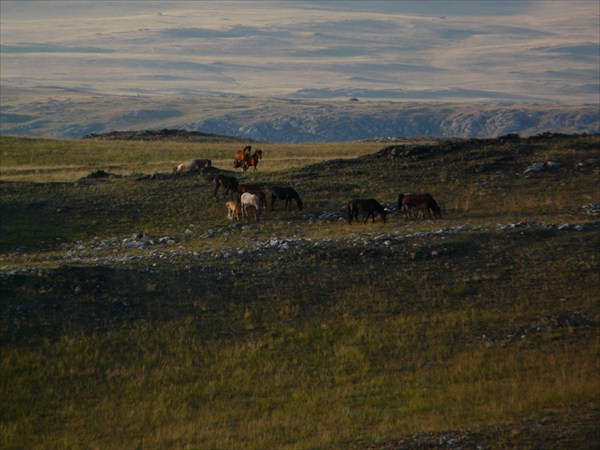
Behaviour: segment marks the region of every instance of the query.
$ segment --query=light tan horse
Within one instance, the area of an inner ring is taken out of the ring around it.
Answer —
[[[241,201],[242,213],[244,217],[251,215],[247,210],[252,210],[256,221],[259,221],[260,215],[260,205],[258,196],[255,195],[248,192],[246,192],[241,195]]]
[[[237,201],[228,201],[227,203],[226,201],[226,206],[228,214],[228,219],[232,222],[234,218],[238,221],[240,221],[241,211],[241,204]]]

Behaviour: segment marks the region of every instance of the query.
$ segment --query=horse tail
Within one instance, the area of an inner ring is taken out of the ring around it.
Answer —
[[[379,205],[379,212],[381,216],[384,223],[387,221],[387,212],[385,208],[381,205]]]
[[[440,219],[442,216],[441,209],[438,204],[437,204],[434,199],[432,206],[432,208],[436,216],[437,215]]]
[[[214,193],[213,195],[216,199],[217,197],[217,192],[219,188],[220,184],[219,181],[219,177],[216,175],[210,180],[214,183],[215,187]]]
[[[439,206],[432,196],[428,194],[428,207],[432,212],[433,210],[434,215],[440,217],[441,219],[441,210]]]
[[[267,207],[267,198],[265,193],[261,191],[258,196],[259,198],[259,206],[262,206],[265,210]]]
[[[403,209],[403,204],[404,194],[399,194],[397,202],[398,209],[398,213],[400,213]]]
[[[353,205],[351,200],[348,204],[347,208],[348,214],[348,218],[349,224],[352,224],[353,212]]]

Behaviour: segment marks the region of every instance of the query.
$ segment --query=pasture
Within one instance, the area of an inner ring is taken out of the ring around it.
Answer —
[[[394,144],[373,142],[311,145],[251,144],[264,152],[256,170],[233,169],[233,153],[244,144],[0,138],[0,312],[0,448],[372,448],[597,448],[600,443],[600,320],[598,256],[600,245],[599,136],[542,135],[526,139],[452,140],[409,140]],[[286,211],[283,200],[261,211],[259,219],[228,220],[222,189],[215,194],[210,179],[216,172],[236,176],[243,184],[293,187],[304,204]],[[395,206],[399,193],[431,193],[442,210],[442,218],[405,217]],[[372,197],[390,210],[385,220],[347,222],[348,201]],[[175,164],[199,158],[212,160],[212,166],[193,174],[172,174]],[[100,169],[109,176],[89,177]]]

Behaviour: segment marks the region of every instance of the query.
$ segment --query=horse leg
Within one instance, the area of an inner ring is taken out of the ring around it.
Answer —
[[[414,219],[418,218],[417,214],[418,214],[413,206],[408,206],[408,213],[409,219]]]

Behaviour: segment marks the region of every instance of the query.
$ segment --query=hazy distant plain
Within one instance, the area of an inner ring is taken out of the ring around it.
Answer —
[[[26,88],[53,86],[120,95],[176,95],[221,93],[265,97],[308,98],[365,98],[414,100],[597,103],[599,99],[600,6],[597,1],[537,1],[357,2],[351,1],[187,2],[83,2],[69,1],[27,2],[1,1],[1,79],[3,86]]]

